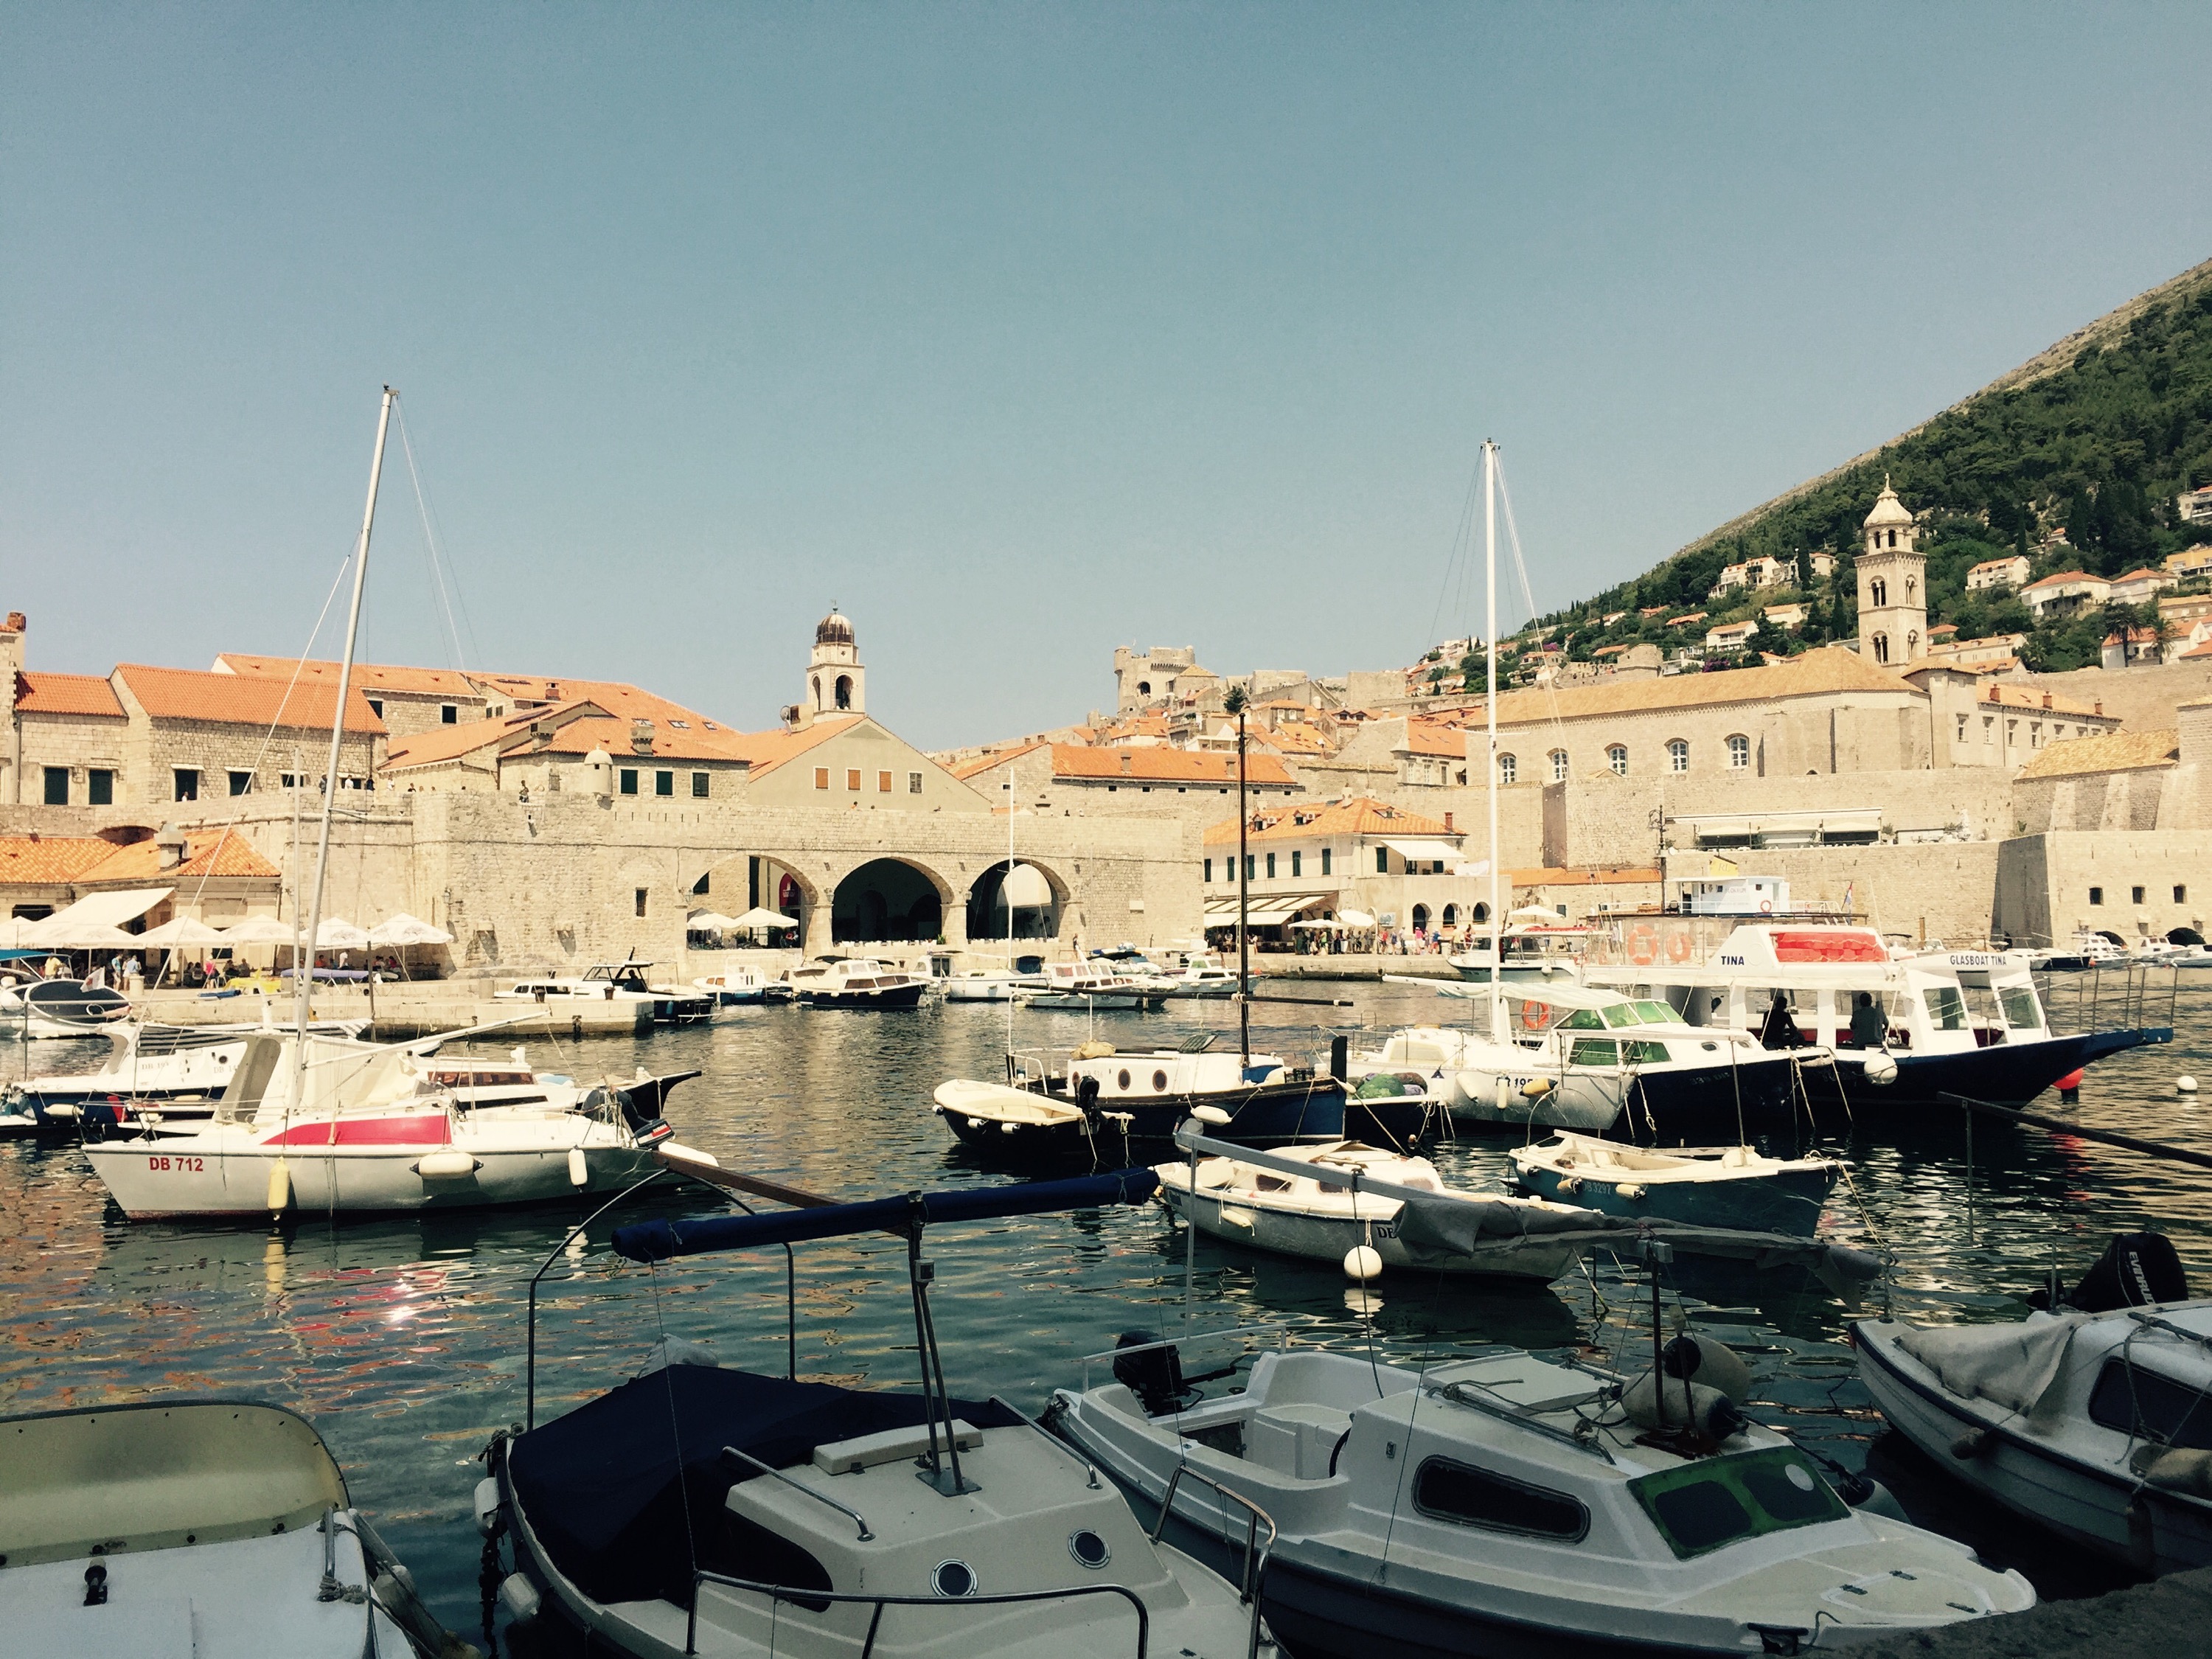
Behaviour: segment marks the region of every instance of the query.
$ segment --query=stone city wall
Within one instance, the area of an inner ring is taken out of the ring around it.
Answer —
[[[2065,944],[2081,928],[2112,932],[2131,944],[2185,927],[2204,932],[2212,900],[2212,830],[2145,831],[2124,836],[2087,831],[2057,831],[2017,838],[2005,844],[1996,880],[1995,929],[2023,944]]]

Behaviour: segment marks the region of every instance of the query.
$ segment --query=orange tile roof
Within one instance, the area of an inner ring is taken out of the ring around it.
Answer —
[[[214,723],[328,730],[331,723],[335,686],[329,684],[288,685],[281,680],[236,674],[179,670],[125,663],[114,673],[150,716],[161,719],[188,719]],[[349,689],[344,723],[346,731],[360,734],[382,734],[387,728],[369,708],[358,686]]]
[[[2071,584],[2101,584],[2109,586],[2103,578],[2077,569],[2052,574],[2028,585],[2022,592],[2027,592],[2044,588]]]
[[[667,721],[654,722],[653,749],[641,753],[632,747],[633,720],[587,716],[574,720],[558,727],[542,745],[529,735],[530,720],[526,716],[511,725],[516,744],[505,751],[507,759],[526,759],[538,755],[584,756],[595,748],[605,750],[618,765],[647,764],[666,761],[720,761],[731,763],[749,759],[738,734],[673,729]]]
[[[2147,580],[2160,582],[2166,582],[2172,579],[2166,573],[2155,571],[2144,568],[2139,568],[2123,575],[2110,579],[2114,585]]]
[[[451,762],[479,750],[493,747],[518,729],[517,717],[508,716],[447,726],[441,726],[392,742],[381,770],[389,772]],[[527,730],[528,716],[520,720],[520,728]]]
[[[2177,763],[2179,753],[2177,727],[2063,740],[2050,744],[2033,757],[2019,775],[2024,780],[2160,768]]]
[[[950,769],[955,777],[965,781],[1004,763],[1031,752],[1045,744],[1042,738],[994,750]]]
[[[1088,747],[1055,744],[1052,745],[1054,778],[1150,783],[1235,783],[1238,774],[1236,755],[1179,750],[1164,747]],[[1279,759],[1270,755],[1247,753],[1245,773],[1249,784],[1285,787],[1296,782]]]
[[[1552,720],[1841,692],[1919,694],[1897,674],[1866,661],[1856,653],[1838,646],[1805,651],[1779,665],[1622,681],[1613,679],[1571,687],[1533,689],[1500,695],[1498,719],[1501,728],[1548,725]],[[1468,724],[1480,724],[1480,704],[1468,710]]]
[[[0,885],[65,884],[76,880],[83,872],[96,866],[117,850],[113,843],[98,837],[72,836],[54,837],[33,836],[0,838]]]
[[[125,714],[106,677],[58,673],[39,671],[18,671],[15,693],[16,708],[25,713],[89,715],[123,718]]]
[[[461,671],[362,663],[354,665],[351,684],[368,691],[383,690],[477,700],[482,695]],[[300,684],[335,684],[342,665],[339,662],[225,652],[216,659],[213,672],[290,681],[296,670]]]
[[[2081,717],[2099,717],[2103,712],[2095,705],[2049,693],[2036,688],[1993,683],[1984,686],[1979,700],[1989,703],[2032,713],[2047,713]]]
[[[1372,797],[1363,796],[1310,807],[1272,806],[1252,816],[1259,827],[1247,831],[1247,841],[1304,839],[1344,836],[1456,836],[1462,833],[1438,821],[1389,805]],[[1233,844],[1237,839],[1237,820],[1233,817],[1207,827],[1202,838],[1206,845]]]
[[[647,718],[661,722],[685,721],[690,729],[736,736],[729,726],[627,683],[605,682],[574,678],[497,674],[471,674],[471,680],[480,686],[521,703],[557,704],[581,700],[595,702],[618,719]]]
[[[273,879],[281,872],[236,831],[227,827],[218,831],[187,833],[185,860],[167,870],[161,866],[161,847],[152,838],[112,849],[110,857],[76,878],[80,884],[120,883],[142,886],[153,881],[179,882],[205,878],[246,878]]]
[[[1323,738],[1292,722],[1275,728],[1268,736],[1273,746],[1286,752],[1298,754],[1327,754],[1330,747]]]
[[[756,780],[807,752],[832,737],[852,728],[867,717],[860,714],[818,717],[811,725],[796,730],[781,729],[766,732],[731,734],[730,756],[750,761],[750,775]]]
[[[1409,719],[1405,750],[1414,754],[1463,758],[1467,753],[1467,735],[1465,726],[1454,722]]]

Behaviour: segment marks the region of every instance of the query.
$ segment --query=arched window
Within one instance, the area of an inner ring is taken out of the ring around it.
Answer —
[[[1675,773],[1686,773],[1689,769],[1689,745],[1686,740],[1678,738],[1668,741],[1666,746],[1670,771]]]
[[[1731,734],[1725,740],[1729,769],[1747,769],[1750,763],[1750,743],[1747,736],[1741,734]]]
[[[835,693],[836,708],[841,710],[850,709],[853,685],[850,677],[840,676],[836,682]]]
[[[1887,532],[1887,545],[1893,550],[1897,544],[1897,532],[1893,529]]]
[[[1139,681],[1136,688],[1139,695],[1147,696],[1151,695],[1152,686],[1150,681]]]
[[[812,689],[817,708],[821,708],[822,697],[822,689],[820,678],[817,674],[812,678]]]
[[[1428,924],[1430,914],[1426,905],[1417,904],[1413,907],[1411,914],[1413,927],[1418,930],[1425,930]]]
[[[1889,655],[1888,637],[1885,633],[1877,633],[1873,636],[1872,642],[1875,658],[1878,663],[1887,663]]]
[[[1881,606],[1887,604],[1886,581],[1881,578],[1873,578],[1869,584],[1869,599],[1871,605]]]
[[[1917,654],[1919,638],[1917,630],[1909,630],[1906,641],[1906,655],[1909,661]]]
[[[1614,744],[1608,747],[1607,750],[1607,763],[1613,772],[1617,775],[1625,777],[1628,773],[1628,752],[1625,745]]]
[[[1446,903],[1441,914],[1441,924],[1447,928],[1455,926],[1456,922],[1456,905],[1452,903]]]
[[[1489,913],[1486,904],[1478,902],[1473,908],[1471,914],[1471,922],[1477,926],[1486,925],[1489,920]]]
[[[1517,757],[1510,753],[1502,753],[1498,758],[1498,780],[1501,784],[1509,785],[1515,783],[1517,778]]]
[[[1565,782],[1569,775],[1569,757],[1566,750],[1556,750],[1550,752],[1551,776],[1553,782]]]

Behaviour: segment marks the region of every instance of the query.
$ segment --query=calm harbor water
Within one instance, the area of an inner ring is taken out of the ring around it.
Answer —
[[[282,1229],[126,1223],[74,1148],[0,1146],[0,1414],[175,1394],[241,1393],[293,1406],[317,1424],[368,1510],[451,1627],[477,1632],[479,1543],[469,1512],[478,1453],[494,1429],[524,1417],[525,1304],[530,1278],[585,1213],[584,1206]],[[669,1103],[680,1137],[737,1169],[854,1199],[1013,1178],[973,1165],[929,1110],[930,1091],[948,1076],[998,1076],[1008,1026],[1003,1007],[964,1004],[882,1016],[767,1008],[709,1029],[573,1046],[522,1037],[538,1066],[592,1077],[701,1067]],[[2173,1237],[2195,1287],[2212,1285],[2212,1174],[2067,1137],[1977,1125],[1937,1115],[1914,1125],[1863,1124],[1827,1222],[1836,1239],[1896,1254],[1892,1304],[1901,1316],[1934,1322],[2013,1317],[2052,1267],[2071,1282],[2117,1231],[2153,1226]],[[1184,1242],[1151,1206],[945,1228],[931,1233],[939,1334],[954,1389],[1034,1409],[1126,1328],[1172,1330],[1182,1316]],[[1365,1314],[1337,1271],[1199,1243],[1194,1291],[1201,1324],[1282,1322],[1309,1340],[1414,1363],[1483,1342],[1637,1363],[1650,1302],[1638,1273],[1598,1259],[1590,1276],[1529,1291],[1390,1279]],[[1844,1338],[1849,1310],[1801,1278],[1683,1266],[1674,1288],[1700,1326],[1746,1349],[1760,1379],[1753,1413],[1849,1468],[1871,1464],[1920,1518],[2027,1572],[2046,1595],[2091,1593],[2120,1581],[2002,1517],[1976,1511],[1921,1461],[1885,1442]],[[538,1407],[542,1419],[635,1372],[662,1332],[709,1342],[727,1362],[780,1372],[786,1358],[781,1252],[638,1268],[611,1255],[605,1236],[626,1214],[718,1207],[690,1189],[636,1200],[558,1254],[541,1287]],[[902,1242],[877,1237],[798,1247],[798,1370],[824,1379],[911,1387],[915,1364]],[[2212,986],[2179,992],[2176,1040],[2094,1067],[2076,1119],[2212,1152],[2212,1107],[2173,1093],[2177,1073],[2212,1078]],[[1352,995],[1355,1008],[1255,1006],[1255,1042],[1297,1059],[1324,1054],[1331,1030],[1451,1017],[1425,989],[1387,986],[1285,988],[1285,995]],[[1208,1028],[1236,1037],[1232,1007],[1183,1004],[1164,1014],[1100,1016],[1099,1034],[1165,1047]],[[1433,1154],[1450,1180],[1475,1185],[1504,1171],[1501,1142],[1460,1139]],[[1088,1034],[1084,1016],[1018,1014],[1012,1028],[1021,1045],[1069,1044]],[[97,1065],[100,1052],[48,1042],[30,1048],[40,1069]]]

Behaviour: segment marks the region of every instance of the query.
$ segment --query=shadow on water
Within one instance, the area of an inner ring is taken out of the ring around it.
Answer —
[[[258,1395],[306,1411],[329,1441],[353,1488],[453,1629],[476,1631],[480,1544],[468,1510],[482,1446],[524,1413],[524,1314],[528,1279],[588,1206],[236,1229],[125,1222],[73,1146],[0,1145],[0,1410],[19,1411],[174,1392]],[[735,1167],[845,1199],[1018,1179],[958,1152],[929,1100],[945,1078],[1001,1076],[1008,1019],[1002,1006],[951,1005],[893,1018],[764,1007],[728,1024],[647,1038],[527,1043],[538,1064],[592,1079],[699,1066],[667,1106],[680,1138]],[[1971,1180],[1963,1120],[1941,1114],[1900,1124],[1869,1104],[1848,1139],[1854,1184],[1838,1188],[1825,1226],[1839,1241],[1895,1253],[1894,1311],[1920,1322],[2013,1317],[2053,1266],[2071,1280],[2117,1231],[2153,1224],[2173,1237],[2194,1283],[2212,1286],[2212,1186],[2201,1173],[2041,1130],[1975,1126]],[[933,1234],[939,1330],[953,1389],[1035,1407],[1125,1329],[1180,1327],[1184,1240],[1151,1207],[1015,1218]],[[1364,1311],[1339,1270],[1200,1241],[1192,1283],[1203,1325],[1280,1322],[1307,1340],[1409,1364],[1495,1342],[1640,1366],[1650,1343],[1649,1288],[1640,1268],[1594,1257],[1589,1274],[1529,1289],[1395,1274]],[[2076,1555],[1968,1502],[1941,1470],[1894,1457],[1844,1336],[1852,1310],[1802,1275],[1679,1260],[1665,1301],[1748,1352],[1758,1382],[1752,1411],[1849,1468],[1875,1459],[1912,1511],[2063,1595],[2107,1587]],[[640,1196],[559,1255],[540,1296],[538,1412],[556,1413],[635,1372],[661,1331],[710,1343],[726,1361],[781,1373],[787,1364],[785,1267],[781,1251],[639,1267],[611,1256],[606,1237],[624,1219],[720,1206],[694,1188]],[[901,1243],[878,1237],[799,1246],[794,1285],[799,1374],[909,1387],[915,1361]],[[2212,987],[2183,993],[2176,1044],[2117,1056],[2093,1068],[2075,1121],[2212,1150],[2212,1115],[2172,1092],[2176,1073],[2212,1073]],[[1331,1017],[1379,1027],[1438,1018],[1437,1000],[1419,987],[1353,987],[1353,1011],[1254,1006],[1255,1042],[1298,1061],[1325,1056]],[[1097,1031],[1132,1045],[1170,1047],[1207,1030],[1234,1040],[1235,1008],[1195,1002],[1146,1016],[1100,1016]],[[1477,1185],[1503,1176],[1506,1140],[1468,1138],[1433,1153],[1448,1179]],[[1084,1016],[1022,1016],[1013,1024],[1023,1046],[1066,1045],[1092,1032]]]

